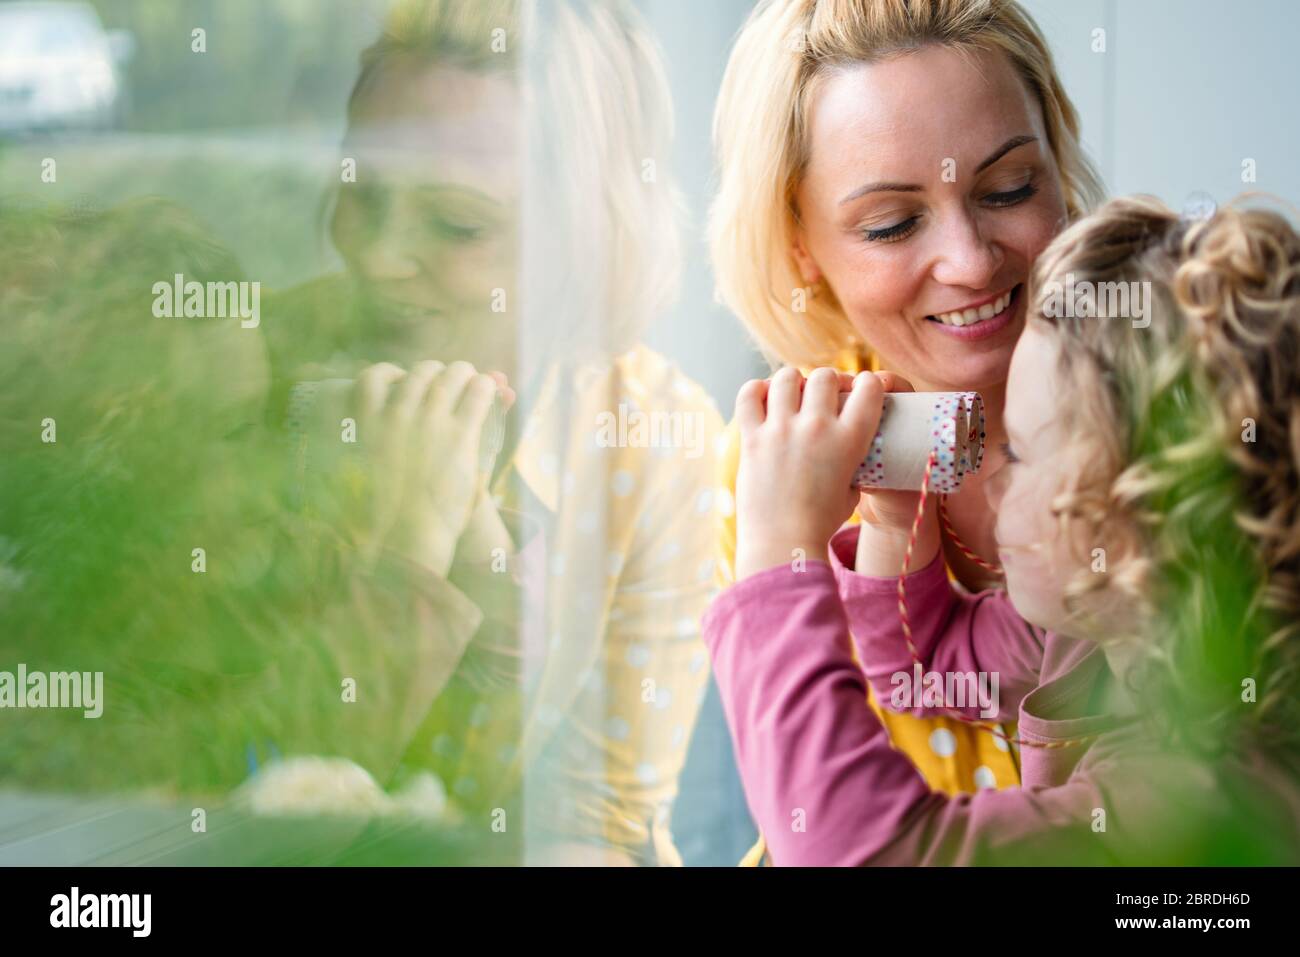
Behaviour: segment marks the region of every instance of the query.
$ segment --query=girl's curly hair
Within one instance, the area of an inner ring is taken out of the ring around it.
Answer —
[[[1030,327],[1054,336],[1060,347],[1060,415],[1078,461],[1053,504],[1062,532],[1088,555],[1066,598],[1080,615],[1103,604],[1133,610],[1134,632],[1154,637],[1139,644],[1129,683],[1170,737],[1198,749],[1226,747],[1240,731],[1293,748],[1300,744],[1300,433],[1300,237],[1285,216],[1235,204],[1200,220],[1182,219],[1153,197],[1116,198],[1060,235],[1036,262],[1031,293]],[[1073,316],[1048,307],[1068,284],[1090,293]]]

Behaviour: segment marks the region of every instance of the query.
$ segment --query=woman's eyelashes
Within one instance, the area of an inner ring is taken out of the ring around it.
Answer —
[[[914,232],[920,222],[921,216],[917,214],[890,226],[880,227],[860,227],[859,231],[864,239],[872,243],[895,242],[906,238]],[[1011,190],[988,193],[983,196],[981,202],[992,208],[1002,208],[1015,206],[1030,199],[1037,194],[1038,188],[1031,179],[1021,186]]]
[[[861,231],[865,239],[872,242],[886,242],[895,241],[904,238],[914,230],[919,220],[919,216],[913,216],[903,221],[891,226],[879,228],[865,228]]]
[[[1008,191],[992,193],[985,196],[985,202],[995,207],[1012,206],[1031,198],[1037,193],[1038,189],[1031,181],[1016,189]]]
[[[1008,465],[1020,462],[1020,460],[1013,450],[1009,442],[1004,442],[1001,447],[1005,460]]]

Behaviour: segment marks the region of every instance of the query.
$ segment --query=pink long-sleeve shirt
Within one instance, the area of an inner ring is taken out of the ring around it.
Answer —
[[[1226,863],[1218,837],[1231,832],[1237,842],[1228,852],[1254,858],[1269,850],[1242,849],[1243,800],[1250,799],[1252,818],[1282,862],[1294,863],[1300,853],[1300,794],[1294,773],[1256,755],[1237,754],[1211,765],[1163,747],[1140,720],[1101,713],[1094,704],[1112,677],[1099,646],[1037,629],[1024,622],[1001,590],[965,596],[952,588],[940,557],[905,580],[914,640],[927,671],[998,673],[999,720],[1019,722],[1022,787],[950,797],[931,791],[907,757],[895,750],[865,700],[868,679],[882,702],[890,701],[892,675],[914,669],[899,623],[896,578],[867,577],[853,572],[859,528],[851,525],[832,538],[828,563],[812,561],[800,572],[785,564],[750,576],[719,595],[702,621],[750,810],[777,865]],[[1080,742],[1056,749],[1028,745],[1068,742]]]

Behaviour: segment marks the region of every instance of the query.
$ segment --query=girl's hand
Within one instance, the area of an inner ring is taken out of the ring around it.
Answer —
[[[507,554],[515,552],[515,544],[501,517],[488,489],[484,487],[480,492],[467,526],[458,543],[455,554],[455,563],[479,563],[489,561],[499,547]],[[497,383],[499,390],[498,394],[504,410],[509,410],[517,398],[504,372],[494,371],[487,374]]]
[[[356,417],[356,443],[340,462],[345,478],[338,515],[331,517],[365,560],[373,562],[382,551],[395,552],[445,578],[453,555],[486,482],[479,460],[480,440],[492,401],[504,387],[491,376],[477,373],[468,363],[419,362],[408,372],[387,362],[370,366],[359,375],[349,395],[340,396],[341,402],[321,411],[336,423],[339,415]]]
[[[829,539],[851,515],[859,495],[851,484],[853,472],[863,458],[879,422],[884,387],[877,375],[864,372],[853,378],[829,368],[818,368],[805,380],[798,370],[787,366],[769,380],[754,380],[743,385],[736,400],[736,416],[741,432],[741,452],[736,491],[737,528],[736,581],[764,569],[793,561],[799,548],[808,559],[824,560]],[[850,395],[839,412],[839,395],[851,381]]]

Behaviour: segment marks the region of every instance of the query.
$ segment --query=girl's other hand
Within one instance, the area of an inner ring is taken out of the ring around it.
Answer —
[[[741,433],[741,454],[737,480],[736,503],[737,532],[736,577],[738,581],[763,569],[794,561],[802,548],[804,558],[824,561],[829,539],[852,514],[859,495],[851,485],[853,473],[864,457],[879,421],[885,384],[875,374],[864,372],[854,378],[830,368],[818,368],[805,380],[796,368],[786,367],[770,379],[746,382],[738,394],[735,414]],[[840,411],[840,392],[850,391]]]
[[[860,493],[858,509],[863,525],[859,536],[854,568],[859,574],[870,576],[892,576],[898,574],[912,536],[912,527],[916,520],[919,492],[906,490],[868,489]],[[927,503],[926,513],[913,546],[914,555],[911,569],[916,570],[928,565],[939,548],[939,530],[932,495]],[[892,372],[877,373],[885,392],[895,393],[915,391],[911,383]]]

